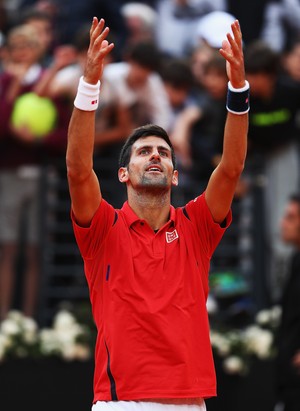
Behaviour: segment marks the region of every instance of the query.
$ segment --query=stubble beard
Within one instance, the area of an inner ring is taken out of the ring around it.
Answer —
[[[144,188],[147,191],[160,192],[164,192],[168,190],[169,188],[167,177],[165,176],[158,178],[149,177],[145,175],[143,175],[140,184],[140,188]]]

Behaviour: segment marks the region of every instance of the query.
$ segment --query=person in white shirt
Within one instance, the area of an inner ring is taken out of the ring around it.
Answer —
[[[154,123],[159,125],[164,128],[168,128],[170,120],[171,112],[169,101],[161,78],[158,72],[160,65],[161,55],[154,44],[150,42],[141,42],[131,46],[125,55],[124,61],[115,63],[107,64],[104,69],[103,80],[101,86],[101,104],[119,103],[123,106],[128,108],[131,114],[132,127],[136,127],[148,123]]]

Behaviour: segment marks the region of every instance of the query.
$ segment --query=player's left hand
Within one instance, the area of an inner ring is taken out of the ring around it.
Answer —
[[[229,33],[227,33],[227,40],[222,41],[222,47],[219,51],[222,56],[226,59],[226,65],[227,73],[229,80],[234,88],[241,88],[245,86],[245,76],[244,61],[243,50],[242,35],[238,19],[231,26],[233,36]]]

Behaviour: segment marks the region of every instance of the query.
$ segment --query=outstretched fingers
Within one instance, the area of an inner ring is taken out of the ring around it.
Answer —
[[[242,36],[239,23],[237,20],[231,25],[233,36],[229,33],[227,33],[226,38],[227,36],[227,40],[223,41],[222,46],[220,50],[220,52],[226,59],[231,57],[233,55],[238,55],[242,50]]]
[[[230,44],[227,40],[223,40],[222,44],[222,48],[219,51],[222,56],[223,56],[227,61],[229,57],[230,59],[231,53],[231,48]]]
[[[108,54],[110,53],[110,52],[114,47],[114,43],[110,43],[106,40],[104,40],[101,42],[100,51],[100,57],[103,58]]]
[[[90,31],[90,44],[91,48],[96,47],[100,47],[100,46],[102,42],[107,36],[109,32],[109,28],[108,27],[104,27],[105,23],[104,19],[101,18],[99,22],[96,17],[94,17]]]
[[[232,33],[226,35],[227,39],[222,42],[222,47],[219,51],[222,56],[226,59],[227,63],[226,67],[228,76],[231,83],[234,83],[234,87],[238,88],[243,86],[245,82],[244,61],[243,56],[243,52],[242,35],[239,23],[237,20],[231,25]]]
[[[103,72],[104,64],[104,59],[110,52],[113,49],[114,45],[113,43],[109,43],[106,39],[109,33],[109,28],[105,26],[105,22],[102,18],[99,20],[94,16],[90,30],[90,42],[87,54],[87,59],[84,74],[86,81],[95,84],[101,77]]]
[[[105,23],[104,19],[101,18],[99,22],[97,17],[94,17],[92,23],[90,30],[90,39],[92,44],[97,38],[102,31]]]
[[[232,32],[233,33],[236,44],[240,47],[242,47],[242,35],[240,27],[239,22],[237,19],[231,26]]]

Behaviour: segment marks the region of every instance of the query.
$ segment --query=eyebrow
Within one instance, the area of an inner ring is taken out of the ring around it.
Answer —
[[[147,145],[143,145],[136,148],[135,150],[138,151],[142,149],[153,149],[154,145],[149,145],[145,144]],[[160,150],[164,150],[170,152],[171,152],[171,149],[169,147],[163,146],[158,146],[157,149]]]

